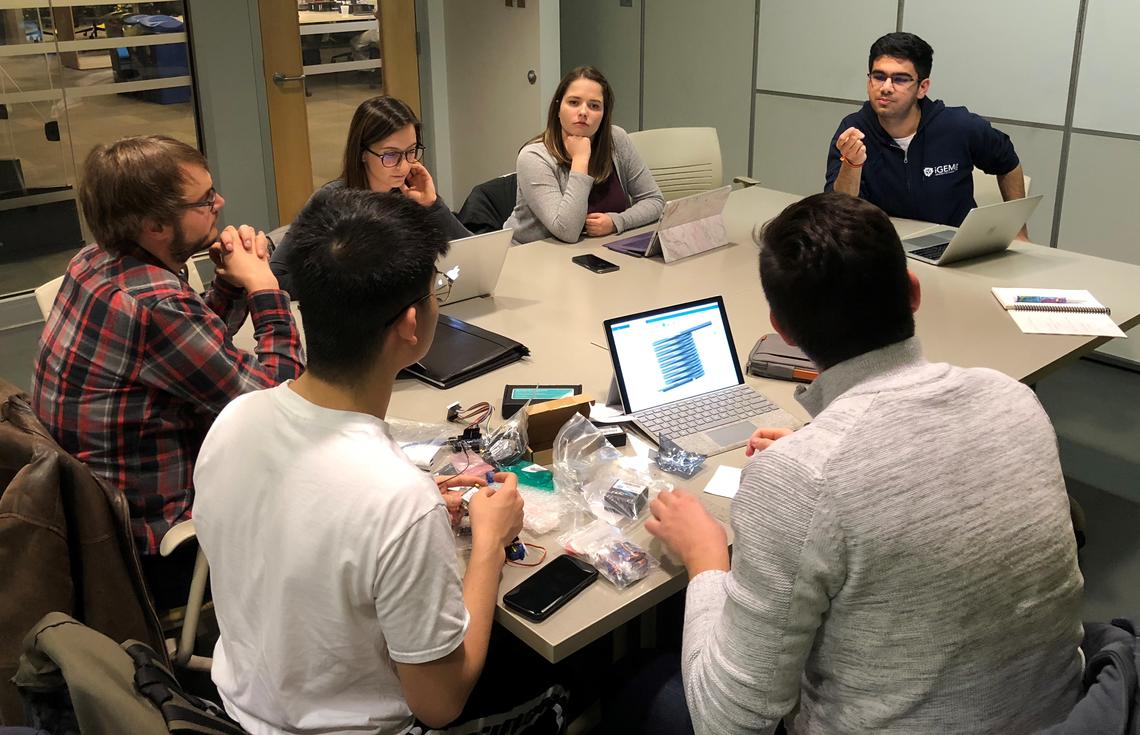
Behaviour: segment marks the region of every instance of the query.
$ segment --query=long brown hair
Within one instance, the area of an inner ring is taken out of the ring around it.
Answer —
[[[610,122],[614,103],[614,95],[608,82],[601,72],[591,66],[580,66],[569,71],[561,80],[549,105],[547,123],[544,132],[534,138],[531,142],[541,142],[560,164],[571,165],[571,157],[567,154],[563,139],[563,132],[559,115],[562,98],[571,83],[582,78],[596,82],[601,86],[603,94],[603,116],[597,131],[591,139],[591,155],[588,168],[588,172],[599,184],[609,178],[613,172],[613,140]]]
[[[363,158],[366,148],[410,125],[414,126],[417,144],[421,143],[421,123],[409,106],[403,101],[393,97],[382,95],[365,100],[356,109],[350,124],[345,148],[342,171],[340,178],[348,189],[368,189],[369,185]]]

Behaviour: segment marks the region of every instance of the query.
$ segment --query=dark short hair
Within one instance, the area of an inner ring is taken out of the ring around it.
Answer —
[[[874,42],[870,49],[868,63],[868,73],[872,70],[875,59],[885,56],[905,60],[913,63],[920,81],[929,77],[931,72],[933,60],[933,49],[928,43],[915,34],[904,32],[892,32],[881,37]]]
[[[327,187],[316,192],[290,227],[291,250],[286,256],[306,333],[307,368],[323,380],[351,385],[370,371],[383,346],[385,332],[402,312],[430,294],[430,284],[437,258],[448,251],[447,237],[430,222],[426,209],[399,194]]]
[[[406,102],[394,97],[382,95],[365,100],[356,109],[348,130],[340,179],[350,188],[368,189],[369,185],[363,155],[370,146],[410,125],[414,126],[417,145],[421,143],[421,122]]]
[[[123,138],[108,145],[98,144],[91,150],[84,162],[79,189],[79,198],[85,220],[99,246],[113,255],[123,255],[133,250],[147,221],[151,221],[166,225],[177,222],[184,211],[183,185],[188,181],[182,165],[207,167],[207,161],[200,151],[181,141],[161,134]]]
[[[783,329],[821,369],[913,336],[915,330],[906,257],[895,229],[885,212],[867,201],[841,193],[832,192],[812,195],[787,207],[754,237],[760,245],[760,271],[762,286],[771,311]]]
[[[591,140],[591,155],[587,172],[597,182],[603,182],[613,174],[613,140],[611,122],[615,98],[609,82],[599,70],[591,66],[579,66],[567,72],[558,85],[549,105],[546,127],[542,134],[535,137],[531,142],[543,142],[547,150],[560,164],[569,166],[572,158],[567,154],[562,136],[563,131],[559,115],[562,99],[571,83],[582,78],[599,83],[603,94],[603,115],[597,131]]]

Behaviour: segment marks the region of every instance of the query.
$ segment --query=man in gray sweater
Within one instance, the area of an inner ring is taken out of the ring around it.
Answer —
[[[797,433],[761,430],[748,451],[763,450],[744,470],[731,515],[735,539],[731,564],[724,530],[690,494],[662,493],[646,526],[683,560],[689,572],[681,669],[686,701],[696,733],[770,732],[800,702],[794,724],[797,735],[832,733],[1029,733],[1062,720],[1079,697],[1082,668],[1080,609],[1082,582],[1053,428],[1031,390],[996,371],[925,362],[913,330],[921,291],[887,215],[866,201],[836,193],[814,195],[785,209],[761,234],[761,279],[775,329],[806,352],[823,370],[817,381],[796,396],[815,419]]]

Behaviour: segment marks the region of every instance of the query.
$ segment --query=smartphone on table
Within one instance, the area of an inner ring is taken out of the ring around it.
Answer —
[[[572,262],[581,266],[595,273],[606,273],[619,270],[619,266],[596,255],[592,254],[583,254],[571,258]]]
[[[593,566],[573,556],[565,554],[554,559],[504,595],[503,604],[510,609],[531,620],[542,621],[591,584],[598,577],[598,572]]]

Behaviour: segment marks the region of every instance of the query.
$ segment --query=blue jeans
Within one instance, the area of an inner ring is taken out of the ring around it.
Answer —
[[[646,652],[651,658],[631,661],[615,673],[615,681],[627,682],[604,700],[602,732],[623,733],[652,733],[656,735],[692,735],[693,729],[682,682],[680,656],[674,652],[660,653]]]

